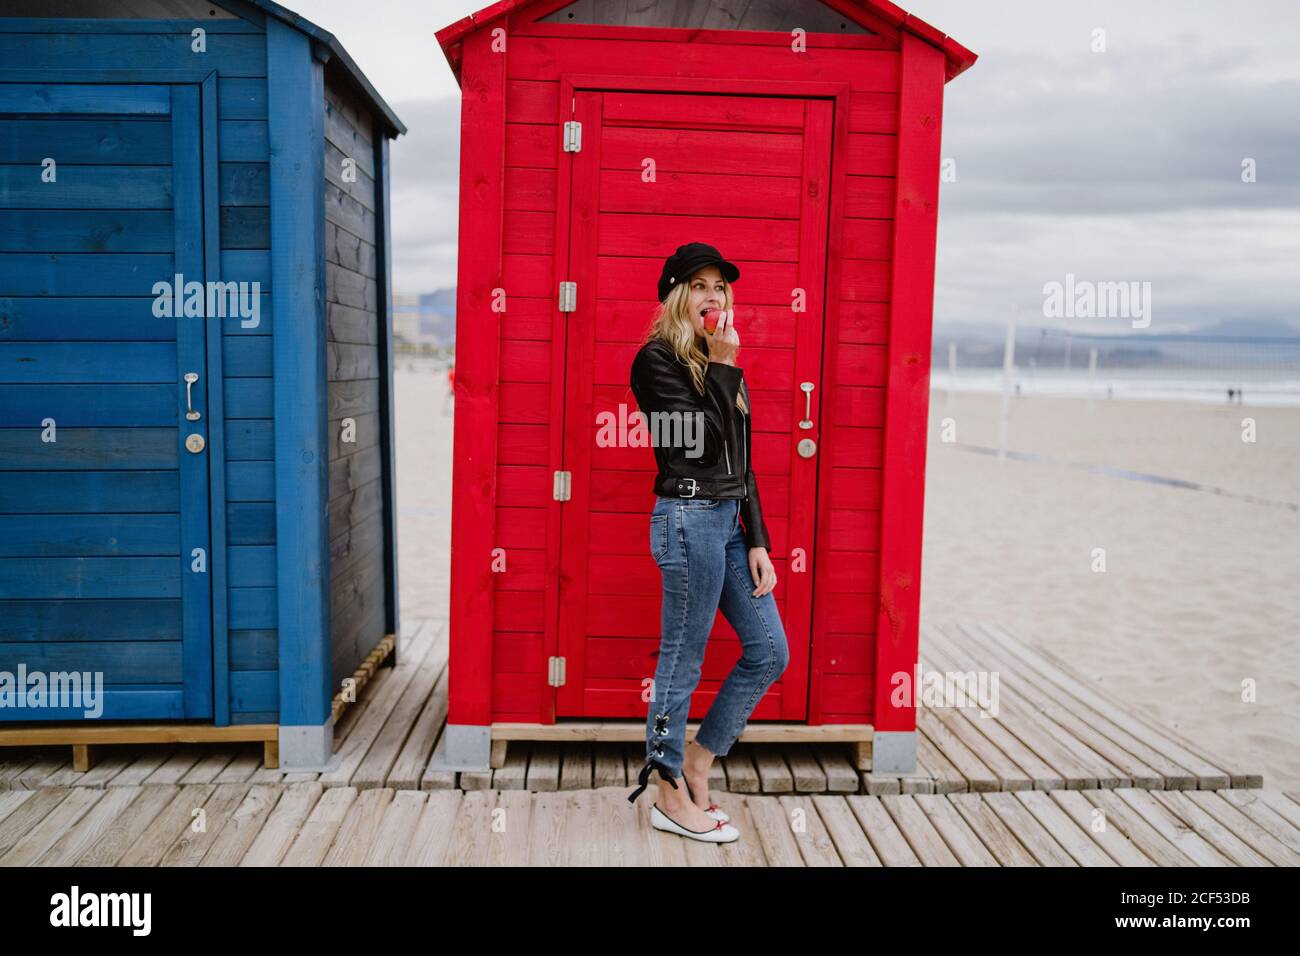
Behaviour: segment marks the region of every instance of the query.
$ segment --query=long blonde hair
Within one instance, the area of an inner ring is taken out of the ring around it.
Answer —
[[[670,347],[677,356],[679,362],[687,366],[697,393],[704,394],[704,378],[708,360],[707,346],[702,347],[690,315],[689,302],[689,280],[675,286],[664,301],[656,306],[651,323],[641,344],[657,339]],[[724,309],[731,309],[733,305],[732,285],[724,279]],[[743,387],[737,395],[736,406],[745,414],[749,413]]]

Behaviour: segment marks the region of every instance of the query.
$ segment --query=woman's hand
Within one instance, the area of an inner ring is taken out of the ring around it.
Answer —
[[[705,334],[709,357],[709,361],[721,364],[735,365],[735,360],[740,348],[740,341],[734,327],[734,310],[721,310],[721,314],[713,335]]]
[[[776,574],[766,548],[762,547],[753,547],[748,550],[748,562],[752,580],[759,586],[751,594],[755,597],[760,597],[772,591],[777,581]]]

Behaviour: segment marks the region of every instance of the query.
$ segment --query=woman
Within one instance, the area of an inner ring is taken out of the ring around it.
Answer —
[[[662,572],[661,643],[647,711],[647,761],[629,801],[635,801],[655,769],[661,777],[650,820],[655,828],[706,842],[731,842],[741,835],[708,795],[709,768],[715,756],[727,754],[765,691],[781,676],[789,660],[786,636],[771,591],[777,583],[750,458],[750,407],[741,369],[735,364],[741,343],[732,321],[733,284],[740,271],[706,243],[688,243],[665,261],[658,288],[660,307],[631,368],[631,385],[640,410],[646,415],[658,469],[655,481],[656,501],[650,517],[650,551]],[[724,682],[688,748],[684,739],[690,700],[699,679],[708,636],[719,608],[738,635],[744,652]],[[715,331],[705,328],[704,312],[722,310]]]

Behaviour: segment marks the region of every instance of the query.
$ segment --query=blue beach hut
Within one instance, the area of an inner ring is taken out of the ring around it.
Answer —
[[[388,141],[406,130],[333,35],[274,3],[252,0],[5,0],[0,15],[0,745],[64,742],[79,746],[126,740],[258,740],[283,769],[321,768],[330,760],[336,697],[347,678],[397,647]]]

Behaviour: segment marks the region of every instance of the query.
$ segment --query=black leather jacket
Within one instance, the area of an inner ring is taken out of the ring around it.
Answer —
[[[630,384],[639,408],[645,414],[658,469],[654,493],[667,497],[741,499],[740,516],[747,546],[771,549],[771,540],[763,519],[755,476],[750,463],[751,417],[735,407],[738,391],[753,412],[740,367],[710,362],[706,366],[704,395],[697,393],[688,369],[667,344],[653,339],[642,346],[631,364]],[[707,352],[700,348],[701,355],[707,362]]]

